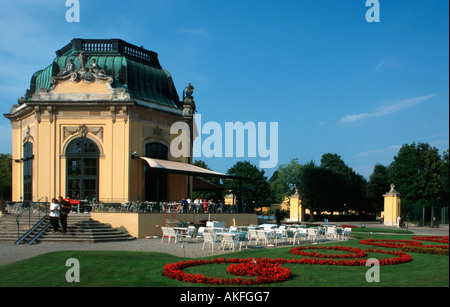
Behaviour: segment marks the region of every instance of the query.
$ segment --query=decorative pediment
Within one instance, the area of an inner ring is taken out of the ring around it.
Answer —
[[[113,83],[113,77],[106,74],[105,70],[100,67],[94,58],[89,60],[84,52],[80,52],[76,57],[71,58],[64,69],[50,79],[51,86],[47,89],[40,89],[37,93],[33,95],[31,100],[69,100],[73,101],[82,100],[126,100],[131,98],[124,88],[114,88],[110,85]],[[75,59],[78,59],[79,65],[79,69],[75,64]]]
[[[74,62],[74,59],[70,59],[64,70],[58,73],[56,76],[52,77],[50,81],[52,85],[51,90],[60,82],[69,80],[75,83],[82,81],[89,83],[97,82],[102,83],[107,83],[112,84],[113,80],[112,76],[107,76],[104,70],[97,64],[95,59],[91,59],[91,64],[86,68],[87,58],[83,51],[78,54],[78,58],[80,65],[80,69],[76,70]]]

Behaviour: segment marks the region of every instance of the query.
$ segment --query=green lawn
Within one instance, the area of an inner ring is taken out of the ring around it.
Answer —
[[[194,287],[195,285],[170,279],[162,275],[163,265],[185,259],[166,254],[151,252],[80,251],[66,251],[49,253],[7,265],[0,266],[0,287],[9,286],[13,287],[24,286],[76,286],[81,287],[108,286],[183,287]],[[449,257],[428,254],[410,253],[414,259],[411,263],[380,267],[380,283],[368,283],[365,278],[368,267],[330,266],[293,264],[287,265],[292,271],[292,278],[285,282],[267,285],[264,287],[333,287],[337,286],[378,287],[421,287],[425,286],[436,287],[449,287]],[[238,257],[247,258],[253,257],[282,258],[288,259],[301,257],[289,253],[291,246],[273,249],[251,249],[225,255],[225,257],[234,258]],[[226,274],[227,264],[210,264],[184,269],[186,273],[198,273],[213,277],[231,277]],[[68,283],[65,278],[66,272],[70,269],[64,265],[69,257],[79,259],[80,267],[80,283]],[[412,235],[397,235],[367,234],[357,234],[358,238],[391,239],[411,239]],[[334,243],[331,245],[343,245],[367,249],[372,247],[359,244],[359,240],[352,240],[345,242]],[[379,258],[384,256],[368,252],[368,258]],[[317,252],[326,253],[325,249]],[[423,242],[428,245],[432,242]],[[339,250],[332,253],[338,254]]]

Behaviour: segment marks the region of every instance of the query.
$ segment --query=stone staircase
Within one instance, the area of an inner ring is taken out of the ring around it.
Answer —
[[[37,239],[35,243],[44,242],[74,242],[78,243],[82,242],[89,243],[120,241],[132,240],[136,238],[132,236],[123,230],[114,228],[106,224],[103,224],[97,221],[93,220],[89,214],[77,214],[71,213],[68,217],[68,232],[64,235],[60,232],[53,233],[51,226]],[[15,242],[18,238],[17,226],[15,214],[3,214],[0,218],[0,241],[8,241]],[[20,236],[22,235],[30,229],[29,225],[33,226],[41,218],[36,214],[31,214],[29,223],[27,215],[20,218],[19,229]],[[48,219],[45,223],[43,224],[48,224]]]

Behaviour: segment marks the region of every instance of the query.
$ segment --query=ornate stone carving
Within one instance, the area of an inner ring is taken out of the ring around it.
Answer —
[[[25,131],[25,135],[23,139],[23,144],[24,144],[29,141],[33,141],[34,139],[32,135],[31,136],[31,131],[30,126],[27,126],[26,130]]]
[[[69,59],[69,63],[67,63],[65,69],[58,73],[56,76],[52,77],[50,81],[52,85],[47,91],[52,91],[59,82],[69,80],[75,83],[82,81],[89,83],[97,82],[104,83],[112,84],[114,79],[110,76],[107,76],[104,70],[98,66],[95,59],[92,59],[90,64],[88,68],[85,67],[88,61],[88,57],[83,53],[85,52],[80,52],[77,57],[80,64],[80,69],[76,70],[74,62],[74,59]]]
[[[96,136],[103,142],[103,127],[90,127],[90,128],[83,124],[76,127],[63,127],[63,140],[74,134],[78,134],[81,137],[86,137],[87,134],[90,133]]]
[[[194,86],[190,83],[189,84],[185,89],[183,92],[183,110],[182,112],[183,116],[187,117],[191,117],[196,111],[196,107],[195,103],[193,99]]]

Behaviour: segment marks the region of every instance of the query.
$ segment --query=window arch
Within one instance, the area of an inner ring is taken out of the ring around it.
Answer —
[[[99,163],[99,148],[93,141],[84,137],[73,139],[69,144],[66,149],[66,196],[75,199],[89,199],[98,198],[98,185]]]

